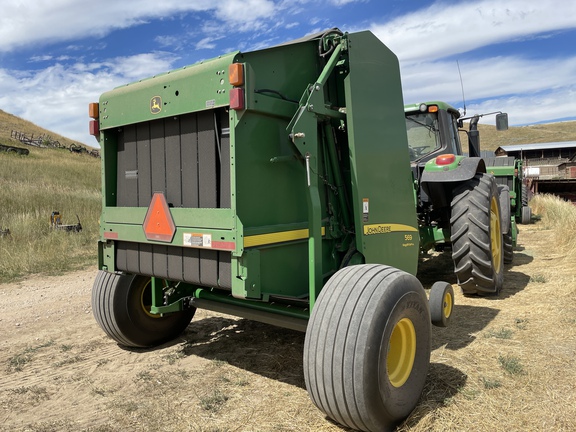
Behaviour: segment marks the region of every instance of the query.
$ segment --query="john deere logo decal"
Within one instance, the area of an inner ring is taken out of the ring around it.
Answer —
[[[150,104],[150,110],[152,114],[157,114],[161,112],[162,106],[162,100],[160,96],[155,96],[151,99]]]

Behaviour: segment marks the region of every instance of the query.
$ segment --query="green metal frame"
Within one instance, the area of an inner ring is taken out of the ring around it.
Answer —
[[[342,266],[360,263],[384,263],[415,274],[417,269],[419,236],[404,119],[398,59],[370,32],[339,35],[333,33],[324,47],[331,50],[324,59],[318,58],[318,38],[247,53],[238,52],[115,89],[100,98],[100,140],[102,152],[103,205],[98,256],[100,269],[116,271],[115,241],[167,245],[147,238],[142,227],[148,208],[117,207],[116,201],[118,129],[126,125],[210,109],[228,109],[232,87],[227,80],[228,66],[240,62],[244,69],[244,110],[228,110],[230,127],[230,188],[232,192],[230,208],[169,208],[176,229],[170,246],[185,247],[184,236],[188,233],[205,234],[233,246],[231,253],[231,289],[227,290],[152,277],[153,304],[150,313],[165,314],[175,312],[194,305],[261,319],[272,323],[302,330],[324,282]]]

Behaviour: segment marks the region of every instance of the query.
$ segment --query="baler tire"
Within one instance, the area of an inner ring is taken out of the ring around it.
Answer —
[[[503,284],[503,238],[501,228],[500,205],[497,185],[493,176],[483,173],[477,173],[475,177],[455,188],[451,208],[451,230],[452,256],[456,275],[460,286],[464,295],[485,295],[498,294]]]
[[[417,404],[424,386],[430,361],[431,322],[426,295],[419,281],[413,276],[405,272],[388,266],[376,264],[364,264],[345,267],[334,274],[321,291],[312,311],[305,338],[303,362],[306,388],[314,404],[329,417],[341,424],[360,431],[388,431],[410,414]]]
[[[531,222],[531,218],[532,214],[531,209],[529,206],[523,206],[521,209],[521,223],[524,224],[530,224]]]
[[[454,292],[452,286],[446,282],[438,281],[433,284],[430,291],[429,304],[431,319],[432,324],[439,327],[447,327],[451,319],[454,306]]]
[[[181,333],[188,325],[192,319],[195,312],[195,308],[163,316],[155,316],[149,313],[149,306],[145,298],[148,294],[150,278],[144,276],[113,273],[100,270],[97,275],[92,290],[92,306],[94,317],[104,332],[119,344],[128,347],[142,348],[156,346],[173,339]]]
[[[506,264],[511,264],[513,261],[513,244],[512,231],[510,230],[507,234],[503,234],[503,262]]]

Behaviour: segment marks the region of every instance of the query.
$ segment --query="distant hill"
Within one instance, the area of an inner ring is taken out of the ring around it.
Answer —
[[[28,137],[34,136],[34,138],[42,136],[50,137],[52,140],[56,140],[60,142],[60,144],[68,148],[73,144],[85,147],[90,151],[94,148],[81,143],[81,144],[68,138],[38,126],[31,122],[18,117],[4,111],[0,109],[0,143],[8,145],[16,145],[22,147],[29,147],[19,142],[20,141],[11,137],[12,131],[16,131],[26,135]]]
[[[510,127],[508,131],[496,131],[495,126],[479,124],[479,128],[481,140],[481,149],[495,151],[499,146],[522,144],[569,141],[576,141],[576,121],[563,122],[514,127]],[[468,148],[464,137],[461,137],[464,149]]]
[[[561,122],[517,127],[512,127],[507,131],[502,132],[496,131],[495,126],[479,124],[479,128],[481,139],[481,150],[494,151],[500,146],[517,144],[568,141],[576,141],[576,121]],[[21,132],[29,136],[33,134],[36,137],[43,135],[49,136],[53,139],[58,141],[66,147],[76,143],[75,141],[40,127],[33,123],[1,110],[0,111],[0,143],[21,145],[18,140],[11,138],[12,130]],[[464,133],[461,138],[465,152],[467,149],[467,141]],[[90,150],[92,147],[80,144]]]

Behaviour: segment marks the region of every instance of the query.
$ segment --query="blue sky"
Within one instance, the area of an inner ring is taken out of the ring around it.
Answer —
[[[461,109],[462,99],[458,70],[459,65],[463,80],[468,114],[502,111],[508,111],[511,125],[519,125],[576,119],[576,2],[564,0],[491,0],[459,1],[383,0],[105,0],[90,2],[83,0],[2,0],[0,20],[0,108],[79,142],[97,146],[96,140],[88,134],[87,103],[98,100],[100,94],[117,86],[235,50],[248,51],[273,45],[333,27],[350,32],[371,29],[400,59],[405,103],[414,103],[429,100],[444,100]],[[488,117],[482,122],[489,123],[494,121]]]

